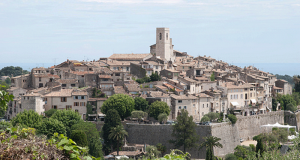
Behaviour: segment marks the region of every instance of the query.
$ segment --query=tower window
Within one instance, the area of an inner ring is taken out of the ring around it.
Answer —
[[[166,38],[168,41],[168,33],[166,33]]]
[[[160,40],[162,40],[162,34],[161,32],[159,36]]]

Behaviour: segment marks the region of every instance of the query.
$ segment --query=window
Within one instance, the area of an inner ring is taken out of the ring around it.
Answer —
[[[250,93],[250,97],[252,97],[252,93]]]
[[[78,96],[74,96],[74,99],[78,99]]]
[[[85,102],[80,102],[80,106],[85,106]]]
[[[181,109],[181,106],[179,106],[178,109]]]
[[[129,67],[126,67],[126,71],[129,71]]]
[[[57,109],[57,106],[56,105],[52,105],[52,109]]]
[[[61,102],[67,102],[67,97],[61,97]]]
[[[75,84],[71,84],[71,87],[75,87]]]
[[[159,39],[162,40],[162,33],[159,34]]]
[[[208,109],[208,105],[207,103],[207,107]]]
[[[72,109],[72,106],[70,105],[66,105],[66,110]]]
[[[74,102],[74,106],[79,106],[79,102]]]
[[[178,100],[178,103],[182,103],[182,100]]]
[[[157,70],[159,66],[156,66],[156,68]]]
[[[41,77],[39,77],[39,82],[41,82]]]
[[[193,107],[195,107],[195,104],[193,104]]]
[[[166,38],[168,41],[168,33],[166,33]]]
[[[120,73],[115,73],[115,76],[120,76]]]
[[[184,109],[187,109],[186,105],[185,107],[184,105]]]
[[[204,105],[203,103],[203,107],[204,109]]]
[[[39,88],[43,87],[43,83],[39,83]]]
[[[85,96],[81,96],[81,99],[85,99]]]
[[[62,84],[62,87],[66,87],[66,84]]]
[[[184,66],[181,68],[184,69]]]
[[[78,99],[81,99],[81,96],[78,96]]]
[[[233,95],[229,96],[232,98],[230,99],[233,99]]]

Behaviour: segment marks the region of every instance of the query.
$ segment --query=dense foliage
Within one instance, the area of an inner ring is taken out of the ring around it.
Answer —
[[[46,117],[50,117],[49,118],[58,110],[56,109],[51,109],[49,110],[44,112]]]
[[[168,115],[170,114],[170,109],[166,102],[160,101],[156,101],[150,105],[149,112],[149,116],[155,118],[157,121],[158,119],[159,114],[164,113]]]
[[[157,73],[152,73],[150,77],[150,80],[153,81],[160,81],[161,79],[160,75]]]
[[[7,109],[7,106],[8,102],[13,100],[13,95],[9,95],[9,93],[2,89],[0,89],[0,116],[2,117]],[[5,87],[1,85],[0,86],[0,87],[4,87],[5,90]]]
[[[165,123],[167,121],[168,117],[169,116],[165,113],[160,113],[158,116],[158,121],[161,123]]]
[[[204,115],[201,119],[200,121],[202,122],[206,122],[210,121],[210,118],[208,116]]]
[[[237,120],[237,117],[235,115],[231,114],[230,115],[229,113],[228,118],[231,122],[233,124],[235,124]]]
[[[102,157],[102,144],[100,138],[100,133],[97,129],[95,124],[91,122],[85,122],[81,121],[78,123],[73,125],[71,128],[72,132],[74,130],[79,130],[83,131],[86,135],[87,136],[87,140],[89,149],[89,154],[95,157]]]
[[[38,127],[37,131],[39,134],[43,134],[47,136],[48,138],[52,137],[54,133],[62,134],[66,135],[66,128],[62,122],[57,120],[58,119],[48,118],[42,121],[40,126]]]
[[[297,92],[300,93],[300,75],[296,76],[293,77],[293,79],[295,84],[294,88],[296,93]]]
[[[131,118],[137,118],[139,122],[142,120],[146,119],[148,115],[146,112],[135,110],[137,111],[132,111],[131,116]]]
[[[102,128],[102,137],[104,140],[104,145],[105,143],[104,150],[106,154],[108,154],[110,153],[111,145],[114,148],[116,148],[116,145],[113,145],[117,143],[117,141],[110,139],[109,136],[111,129],[119,125],[121,125],[121,119],[118,113],[115,109],[110,109],[106,114],[106,115],[103,127]]]
[[[138,110],[147,111],[149,107],[148,101],[145,101],[147,100],[141,97],[136,97],[135,99],[134,97],[135,105],[135,110]]]
[[[120,117],[124,120],[124,118],[129,117],[134,109],[135,105],[134,99],[131,97],[127,95],[123,94],[115,94],[110,97],[104,102],[102,107],[101,108],[101,112],[105,114],[111,109],[115,109],[118,113]]]
[[[67,136],[70,136],[71,132],[71,129],[72,125],[76,124],[77,123],[81,120],[81,116],[78,113],[71,110],[59,110],[55,112],[51,117],[52,118],[62,122],[66,128],[66,132]]]
[[[20,67],[9,66],[2,68],[0,71],[0,76],[13,76],[11,75],[16,76],[22,75],[22,68]],[[28,71],[27,70],[23,70],[23,74],[28,74]]]
[[[148,145],[146,148],[146,156],[152,159],[158,158],[161,153],[157,148],[156,146]]]
[[[212,80],[210,81],[215,81],[215,73],[214,71],[211,75],[210,79]]]
[[[88,146],[87,136],[86,135],[84,131],[80,130],[73,130],[70,136],[70,138],[74,141],[75,141],[78,146],[84,147]]]
[[[176,148],[182,147],[183,145],[183,151],[185,154],[186,150],[187,149],[197,147],[197,141],[199,140],[199,136],[196,133],[196,125],[193,121],[193,117],[192,116],[188,116],[188,111],[187,111],[183,109],[181,111],[181,115],[178,115],[177,118],[177,123],[174,125],[173,126],[172,137],[174,137],[174,139],[170,140],[171,141],[169,142],[174,144]]]
[[[17,114],[11,121],[13,126],[20,125],[26,127],[34,128],[38,129],[41,124],[42,120],[42,116],[41,116],[36,112],[32,110],[25,110],[22,112]]]

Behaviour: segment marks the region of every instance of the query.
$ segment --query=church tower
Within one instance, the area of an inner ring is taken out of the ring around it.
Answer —
[[[170,33],[169,28],[156,28],[156,46],[155,48],[156,56],[166,60],[166,61],[170,61],[174,62],[175,58],[175,53],[174,55],[173,50],[172,39],[170,37]]]

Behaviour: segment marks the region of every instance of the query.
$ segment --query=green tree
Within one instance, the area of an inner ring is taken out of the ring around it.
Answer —
[[[131,118],[137,118],[138,120],[139,123],[141,120],[146,118],[148,114],[146,112],[140,111],[132,111],[131,116]]]
[[[183,109],[181,111],[181,115],[177,116],[177,122],[173,127],[172,137],[176,138],[169,141],[174,144],[176,148],[183,146],[183,152],[186,153],[186,149],[197,147],[197,141],[199,140],[199,136],[196,133],[196,129],[195,131],[196,125],[193,121],[193,117],[192,116],[188,116],[188,111],[187,111]]]
[[[277,109],[278,102],[277,101],[275,98],[272,98],[272,111],[276,111]]]
[[[210,79],[212,80],[210,81],[215,81],[215,73],[214,71],[211,75]]]
[[[294,90],[295,88],[295,92],[300,92],[300,75],[296,76],[293,77],[293,78],[295,85]]]
[[[86,112],[87,110],[86,115],[86,120],[88,120],[89,116],[87,115],[92,114],[93,114],[93,112],[92,108],[93,108],[91,104],[87,103],[86,108]]]
[[[24,70],[20,67],[9,66],[2,68],[0,71],[0,76],[10,76],[14,75],[12,76],[18,76],[23,74],[21,73],[25,74],[28,74],[28,71],[26,70]]]
[[[150,105],[149,112],[149,116],[154,117],[157,121],[158,119],[159,114],[164,113],[166,113],[169,117],[170,111],[170,109],[166,102],[158,101],[156,101]]]
[[[153,81],[160,81],[161,79],[161,77],[157,74],[159,73],[152,73],[150,77],[150,80]]]
[[[115,109],[118,113],[122,120],[124,120],[124,118],[129,117],[134,109],[134,104],[135,106],[134,99],[127,95],[123,94],[114,94],[114,95],[110,97],[104,102],[102,107],[101,108],[101,112],[105,114],[106,114],[109,109]]]
[[[44,112],[46,117],[50,117],[49,118],[58,110],[56,109],[51,109],[49,110]]]
[[[116,147],[112,145],[118,143],[114,140],[111,140],[109,137],[109,136],[111,129],[112,128],[117,127],[115,126],[121,125],[121,119],[118,113],[115,109],[110,109],[106,114],[106,115],[103,127],[102,128],[102,137],[104,140],[104,145],[105,143],[104,149],[106,154],[109,154],[111,146],[114,147]]]
[[[72,132],[74,130],[79,130],[84,131],[87,137],[88,144],[89,150],[89,154],[95,157],[103,157],[102,148],[102,144],[100,138],[100,132],[97,130],[96,125],[95,123],[89,122],[80,121],[79,123],[73,125],[71,128]]]
[[[208,116],[204,115],[201,119],[200,121],[202,122],[206,122],[210,121],[210,118]]]
[[[34,128],[38,129],[42,121],[42,117],[36,112],[32,110],[25,110],[22,112],[17,114],[16,117],[14,117],[11,121],[13,126],[16,126],[17,124],[28,127]]]
[[[212,121],[220,117],[220,114],[218,114],[220,113],[210,112],[204,115],[205,116],[209,117],[210,121]]]
[[[0,89],[0,110],[2,113],[1,117],[3,114],[4,113],[5,113],[7,109],[7,106],[8,102],[12,101],[14,96],[9,94],[9,93],[4,90]],[[6,87],[1,85],[0,84],[1,89],[3,87]]]
[[[264,151],[265,151],[264,146],[261,139],[259,139],[257,141],[256,150],[257,154],[259,151],[261,155]]]
[[[11,83],[11,79],[10,78],[6,78],[5,80],[6,84],[10,85]]]
[[[48,138],[52,137],[54,133],[57,133],[66,135],[66,129],[63,123],[62,122],[52,118],[45,118],[47,119],[43,120],[41,124],[37,130],[37,133],[46,135]]]
[[[166,146],[162,145],[164,144],[158,143],[156,146],[157,150],[161,152],[162,156],[163,156],[163,155],[166,151]]]
[[[119,155],[119,146],[121,145],[121,141],[126,137],[124,136],[128,136],[128,134],[125,129],[124,129],[122,125],[118,125],[118,126],[111,128],[110,134],[109,135],[109,139],[115,140],[117,143],[117,155]]]
[[[286,110],[291,110],[289,111],[295,112],[297,109],[298,108],[291,103],[289,103],[288,105],[287,103]]]
[[[237,117],[235,115],[231,114],[230,115],[229,113],[228,118],[231,122],[233,124],[235,124],[237,120]]]
[[[206,148],[206,156],[205,160],[215,160],[214,156],[213,155],[212,150],[210,148]]]
[[[148,158],[153,159],[158,158],[158,156],[159,156],[161,152],[158,150],[156,146],[148,145],[146,148],[146,153],[147,151],[146,155]]]
[[[141,97],[137,97],[134,99],[135,105],[135,110],[138,110],[147,111],[149,107],[148,101],[145,101],[147,100]]]
[[[165,113],[160,113],[158,116],[158,121],[161,123],[165,123],[167,121],[168,117],[169,116]]]
[[[204,142],[200,144],[200,148],[198,149],[204,148],[202,147],[206,147],[206,151],[211,153],[208,153],[212,156],[208,158],[212,159],[214,158],[213,147],[216,147],[223,148],[222,144],[218,142],[218,141],[222,140],[220,138],[212,136],[208,136],[210,137],[203,137],[205,141]]]
[[[83,147],[88,146],[87,136],[86,135],[84,131],[80,130],[73,130],[70,136],[71,139],[75,141],[77,145]]]
[[[237,158],[234,154],[230,153],[225,156],[225,160],[237,160]]]
[[[66,128],[66,132],[67,136],[70,136],[71,132],[71,129],[72,125],[76,124],[77,123],[81,120],[81,116],[76,112],[72,110],[58,110],[50,117],[52,118],[62,122]]]
[[[238,158],[243,158],[241,159],[247,158],[247,155],[252,151],[250,147],[238,145],[234,150],[234,155]]]

